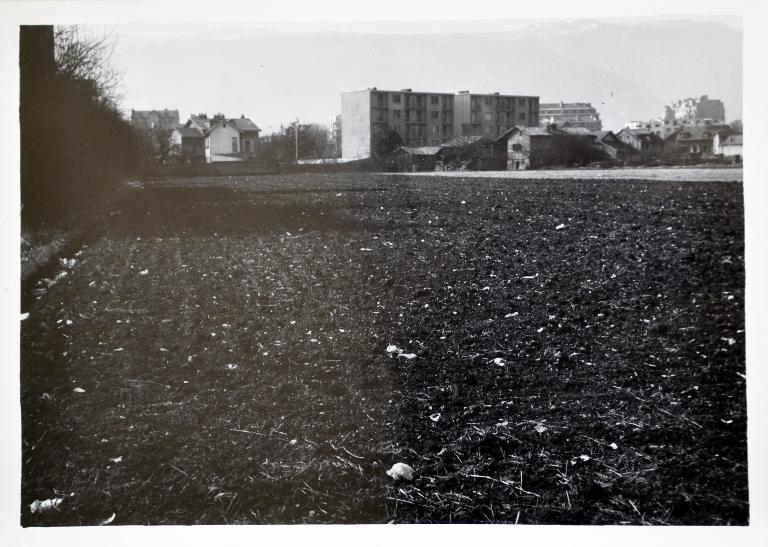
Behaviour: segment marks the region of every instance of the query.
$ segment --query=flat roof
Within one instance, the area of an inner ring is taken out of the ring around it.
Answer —
[[[537,98],[541,97],[536,95],[516,94],[503,94],[494,92],[486,93],[475,93],[445,92],[421,91],[410,91],[386,89],[380,89],[369,88],[365,89],[342,92],[342,94],[370,92],[414,94],[421,95],[438,95],[459,96],[463,95],[474,96],[488,96],[505,97],[528,98]]]

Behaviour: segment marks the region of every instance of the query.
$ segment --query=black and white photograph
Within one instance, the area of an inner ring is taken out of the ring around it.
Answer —
[[[18,544],[167,544],[171,533],[187,533],[181,544],[283,544],[296,533],[307,546],[354,529],[357,545],[423,544],[517,540],[593,545],[667,544],[644,531],[677,531],[676,543],[752,544],[765,516],[764,371],[759,371],[763,329],[761,172],[759,147],[764,95],[755,94],[760,52],[745,45],[767,20],[741,3],[677,2],[622,7],[605,2],[528,6],[450,2],[299,5],[260,10],[257,3],[95,2],[0,3],[6,13],[3,74],[4,169],[10,169],[3,221],[7,225],[6,346],[11,347],[5,391],[3,469],[9,478],[2,514]]]

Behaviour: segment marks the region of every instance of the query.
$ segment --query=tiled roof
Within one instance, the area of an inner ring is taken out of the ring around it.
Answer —
[[[531,136],[551,136],[551,133],[544,127],[513,126],[513,127],[509,129],[499,136],[495,141],[498,142],[506,140],[513,131],[517,130],[521,132],[525,133]]]
[[[546,129],[548,128],[536,127],[521,127],[521,131],[533,136],[552,136],[551,132]]]
[[[405,146],[398,149],[404,151],[411,155],[418,155],[429,156],[438,154],[443,148],[443,146],[434,146],[412,147],[405,147]]]
[[[442,147],[459,148],[473,145],[486,143],[490,144],[492,141],[484,136],[479,135],[477,136],[460,136],[450,140],[440,145]]]
[[[226,120],[231,123],[240,131],[261,131],[258,127],[254,122],[247,118],[241,117],[243,118],[237,118]]]
[[[634,129],[624,128],[620,132],[628,133],[637,137],[640,141],[648,143],[654,143],[663,142],[663,139],[657,134],[647,130]]]
[[[220,120],[215,123],[206,131],[205,135],[209,134],[217,127],[229,125],[239,132],[255,132],[261,130],[249,118],[236,118],[234,119],[230,119]]]
[[[193,123],[201,127],[210,128],[211,122],[210,118],[204,118],[196,116],[191,116],[187,123]]]
[[[721,146],[726,145],[743,145],[743,134],[735,134],[728,136],[725,140],[721,142]]]
[[[582,127],[559,127],[554,130],[570,135],[586,136],[595,135],[589,129]]]
[[[178,124],[175,129],[180,133],[182,137],[197,137],[201,138],[203,135],[201,131],[194,127],[185,127]]]

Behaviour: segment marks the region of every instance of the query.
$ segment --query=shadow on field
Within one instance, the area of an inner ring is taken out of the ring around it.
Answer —
[[[394,522],[564,524],[744,524],[748,522],[744,340],[743,202],[740,185],[559,182],[439,181],[401,183],[388,193],[359,188],[342,193],[345,180],[332,180],[335,195],[316,178],[290,179],[282,190],[279,179],[250,181],[251,187],[157,186],[139,189],[117,210],[105,213],[63,278],[30,306],[21,331],[22,438],[22,524],[28,526],[95,524],[115,513],[117,524],[345,523]],[[31,515],[29,503],[66,494],[60,511]],[[398,461],[414,468],[413,480],[393,481],[385,472]]]
[[[279,191],[260,192],[242,191],[230,188],[194,187],[177,188],[169,187],[147,187],[140,190],[120,209],[112,212],[107,231],[114,236],[154,236],[158,237],[201,236],[237,237],[286,231],[312,230],[327,231],[350,231],[360,227],[355,223],[336,214],[338,209],[311,197],[315,192]]]

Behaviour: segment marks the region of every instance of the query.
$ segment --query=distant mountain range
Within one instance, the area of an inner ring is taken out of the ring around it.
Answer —
[[[247,114],[268,133],[298,117],[303,120],[324,123],[340,111],[340,92],[371,87],[455,92],[462,90],[540,95],[542,102],[591,102],[600,112],[606,129],[619,129],[626,121],[663,115],[664,105],[678,99],[705,94],[724,101],[728,120],[742,118],[742,31],[720,22],[665,21],[609,22],[601,19],[527,23],[514,30],[493,32],[439,33],[432,28],[429,34],[408,33],[300,32],[274,31],[244,27],[219,28],[196,34],[162,36],[159,26],[157,36],[117,33],[116,63],[125,70],[125,108],[179,108],[184,116],[197,111],[221,111],[231,116]]]

